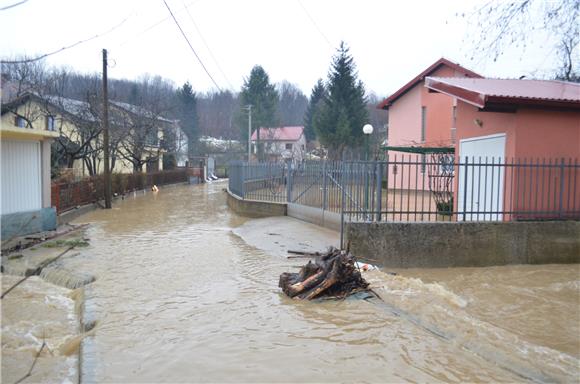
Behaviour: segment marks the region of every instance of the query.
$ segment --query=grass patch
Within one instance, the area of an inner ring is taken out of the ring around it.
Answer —
[[[83,239],[70,239],[66,240],[60,239],[59,240],[48,242],[42,245],[43,247],[48,248],[69,247],[86,247],[89,245],[88,241],[87,241]]]

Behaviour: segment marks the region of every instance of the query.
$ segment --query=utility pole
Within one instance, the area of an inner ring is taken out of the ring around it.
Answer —
[[[108,110],[109,106],[108,102],[107,69],[107,49],[102,49],[103,57],[103,129],[104,163],[104,186],[105,204],[105,208],[110,209],[111,207],[111,175],[109,161],[109,127]]]
[[[248,160],[247,158],[248,164],[251,160],[251,136],[252,132],[251,127],[252,109],[252,105],[247,105],[246,107],[248,110],[248,156]]]

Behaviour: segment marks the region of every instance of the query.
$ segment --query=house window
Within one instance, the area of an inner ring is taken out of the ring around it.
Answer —
[[[456,127],[457,113],[457,107],[455,106],[453,106],[452,111],[452,127],[454,128]]]
[[[287,143],[286,145],[285,143],[285,149],[288,150],[292,150],[292,145],[291,143]]]
[[[453,106],[452,113],[452,117],[451,136],[451,141],[454,145],[456,141],[456,132],[457,112],[457,107],[455,106]]]
[[[425,142],[426,136],[426,107],[422,106],[424,107],[421,107],[421,142]]]
[[[159,146],[159,142],[158,133],[156,130],[151,130],[147,132],[146,132],[144,140],[145,144],[146,145],[151,146],[155,146],[153,147]]]
[[[20,128],[26,128],[26,120],[21,116],[16,116],[15,121],[15,125]]]
[[[47,117],[46,115],[46,130],[51,131],[55,131],[55,117],[53,116],[48,115]]]

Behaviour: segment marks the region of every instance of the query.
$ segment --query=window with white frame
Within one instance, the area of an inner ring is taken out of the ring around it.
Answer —
[[[49,131],[54,131],[56,130],[55,117],[50,115],[47,115],[46,118],[46,130]]]
[[[290,143],[286,143],[285,145],[285,149],[288,150],[292,150],[292,144]]]
[[[15,118],[15,125],[20,128],[26,128],[27,124],[26,125],[26,120],[24,117],[17,115]]]

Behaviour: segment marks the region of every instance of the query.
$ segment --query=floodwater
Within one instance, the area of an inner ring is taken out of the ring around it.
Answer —
[[[365,275],[382,299],[306,302],[295,301],[283,296],[277,286],[279,274],[293,269],[305,260],[288,260],[283,253],[251,246],[231,231],[247,220],[227,210],[222,184],[175,187],[126,199],[110,210],[94,211],[80,219],[92,223],[87,232],[92,244],[68,262],[67,268],[97,276],[91,287],[91,310],[100,323],[83,354],[82,382],[485,382],[578,382],[580,378],[580,268],[576,265],[519,266],[465,269],[399,270],[397,275],[373,271]]]

